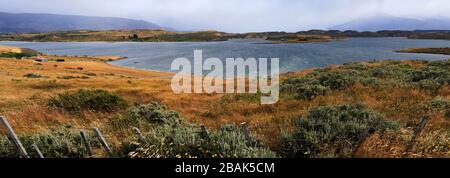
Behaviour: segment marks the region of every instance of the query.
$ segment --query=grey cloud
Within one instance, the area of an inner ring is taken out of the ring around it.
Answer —
[[[329,0],[126,0],[24,0],[0,0],[0,3],[9,5],[0,7],[0,11],[68,14],[98,16],[107,16],[131,18],[145,20],[182,30],[202,30],[213,29],[230,32],[259,31],[279,30],[292,31],[316,28],[325,28],[362,17],[380,14],[387,14],[400,17],[419,18],[450,17],[450,1],[446,0]]]

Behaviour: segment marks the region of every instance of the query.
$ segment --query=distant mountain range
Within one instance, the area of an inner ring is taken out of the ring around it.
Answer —
[[[438,19],[439,18],[421,20],[408,18],[395,17],[387,15],[382,15],[380,16],[376,16],[358,19],[339,25],[328,28],[328,29],[333,30],[339,30],[343,31],[347,30],[366,31],[394,30],[405,30],[409,31],[418,30],[450,30],[450,19],[444,19],[446,18]]]
[[[17,14],[13,13],[6,13],[0,12],[0,33],[13,33],[36,32],[64,31],[77,30],[114,30],[137,29],[160,29],[164,27],[145,21],[128,19],[124,18],[102,17],[81,16],[71,15],[40,14],[24,13]]]

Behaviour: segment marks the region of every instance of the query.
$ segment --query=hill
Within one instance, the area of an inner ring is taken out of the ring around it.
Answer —
[[[0,12],[0,33],[15,33],[38,32],[63,31],[78,30],[110,30],[133,29],[158,29],[163,28],[158,25],[145,21],[128,19],[124,18],[102,17],[67,15],[44,14],[22,13],[17,14],[13,13],[6,13]]]
[[[355,20],[339,25],[331,27],[328,29],[337,30],[346,30],[367,31],[371,31],[392,30],[405,30],[409,31],[418,30],[450,30],[450,19],[422,19],[424,20],[405,18],[397,17],[386,15],[379,16],[375,16],[363,18]]]

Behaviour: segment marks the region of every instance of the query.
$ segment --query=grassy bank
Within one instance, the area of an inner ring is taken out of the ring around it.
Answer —
[[[411,49],[406,49],[397,51],[397,52],[412,53],[420,53],[433,54],[437,54],[450,55],[450,48],[409,48]]]
[[[65,62],[52,61],[39,63],[31,60],[18,60],[11,58],[0,58],[0,113],[8,118],[13,127],[28,148],[34,142],[50,157],[86,157],[77,135],[79,129],[90,130],[94,127],[100,128],[113,148],[115,156],[122,157],[450,157],[450,114],[449,61],[382,61],[351,63],[282,74],[281,99],[276,105],[259,105],[259,94],[174,94],[170,88],[170,73],[135,70],[109,65],[92,57],[69,57],[57,56]],[[423,116],[430,119],[418,137],[417,142],[410,150],[411,140]],[[16,155],[5,137],[1,137],[0,156]],[[131,127],[139,127],[147,139],[143,142],[137,143]],[[243,135],[238,126],[242,122],[248,122],[251,135],[250,141]],[[106,156],[96,141],[92,140],[95,151],[94,157]],[[205,124],[210,133],[207,139],[201,136],[200,124]],[[4,130],[0,129],[3,136]]]

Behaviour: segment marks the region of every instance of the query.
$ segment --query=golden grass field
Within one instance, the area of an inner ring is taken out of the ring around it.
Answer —
[[[183,117],[195,124],[204,124],[209,128],[214,129],[222,124],[248,122],[252,131],[269,146],[273,149],[277,149],[280,134],[293,128],[293,117],[305,115],[309,108],[320,105],[347,104],[366,103],[368,107],[384,114],[386,118],[396,120],[412,127],[403,130],[405,138],[410,137],[414,124],[418,123],[422,115],[430,115],[430,122],[425,129],[425,133],[432,133],[437,130],[450,131],[450,124],[442,112],[429,112],[421,109],[423,101],[431,100],[438,95],[450,100],[450,89],[448,85],[433,94],[409,88],[389,88],[378,90],[358,84],[340,91],[334,91],[323,96],[319,96],[311,100],[296,100],[283,98],[275,105],[261,105],[256,102],[250,102],[242,96],[219,94],[174,94],[170,87],[170,78],[173,74],[154,71],[137,70],[114,66],[104,63],[105,59],[111,59],[115,57],[73,57],[47,56],[51,58],[65,59],[65,62],[36,62],[32,60],[19,60],[8,58],[0,58],[0,114],[6,116],[17,133],[32,133],[53,128],[69,125],[79,128],[105,127],[108,120],[113,114],[109,113],[92,113],[85,111],[85,117],[81,118],[47,106],[46,102],[48,98],[62,92],[81,89],[102,89],[114,92],[124,97],[128,102],[140,104],[157,101],[181,113]],[[359,157],[401,157],[406,143],[399,140],[394,142],[386,140],[375,134],[365,142],[358,152]],[[294,76],[301,76],[313,71],[311,69],[302,71],[288,73],[282,75],[282,79]],[[121,135],[112,131],[106,131],[108,138],[114,140],[120,140]],[[409,64],[415,67],[422,67],[422,63],[414,61],[404,61],[400,63]],[[42,78],[27,78],[23,76],[29,73],[40,74]],[[439,152],[439,156],[450,157],[450,151]],[[385,62],[367,63],[365,65],[380,65]],[[80,77],[71,79],[63,79],[64,76]],[[424,154],[417,157],[437,156]]]
[[[0,52],[3,53],[25,53],[32,54],[36,54],[39,53],[31,49],[17,47],[11,46],[0,46]]]

